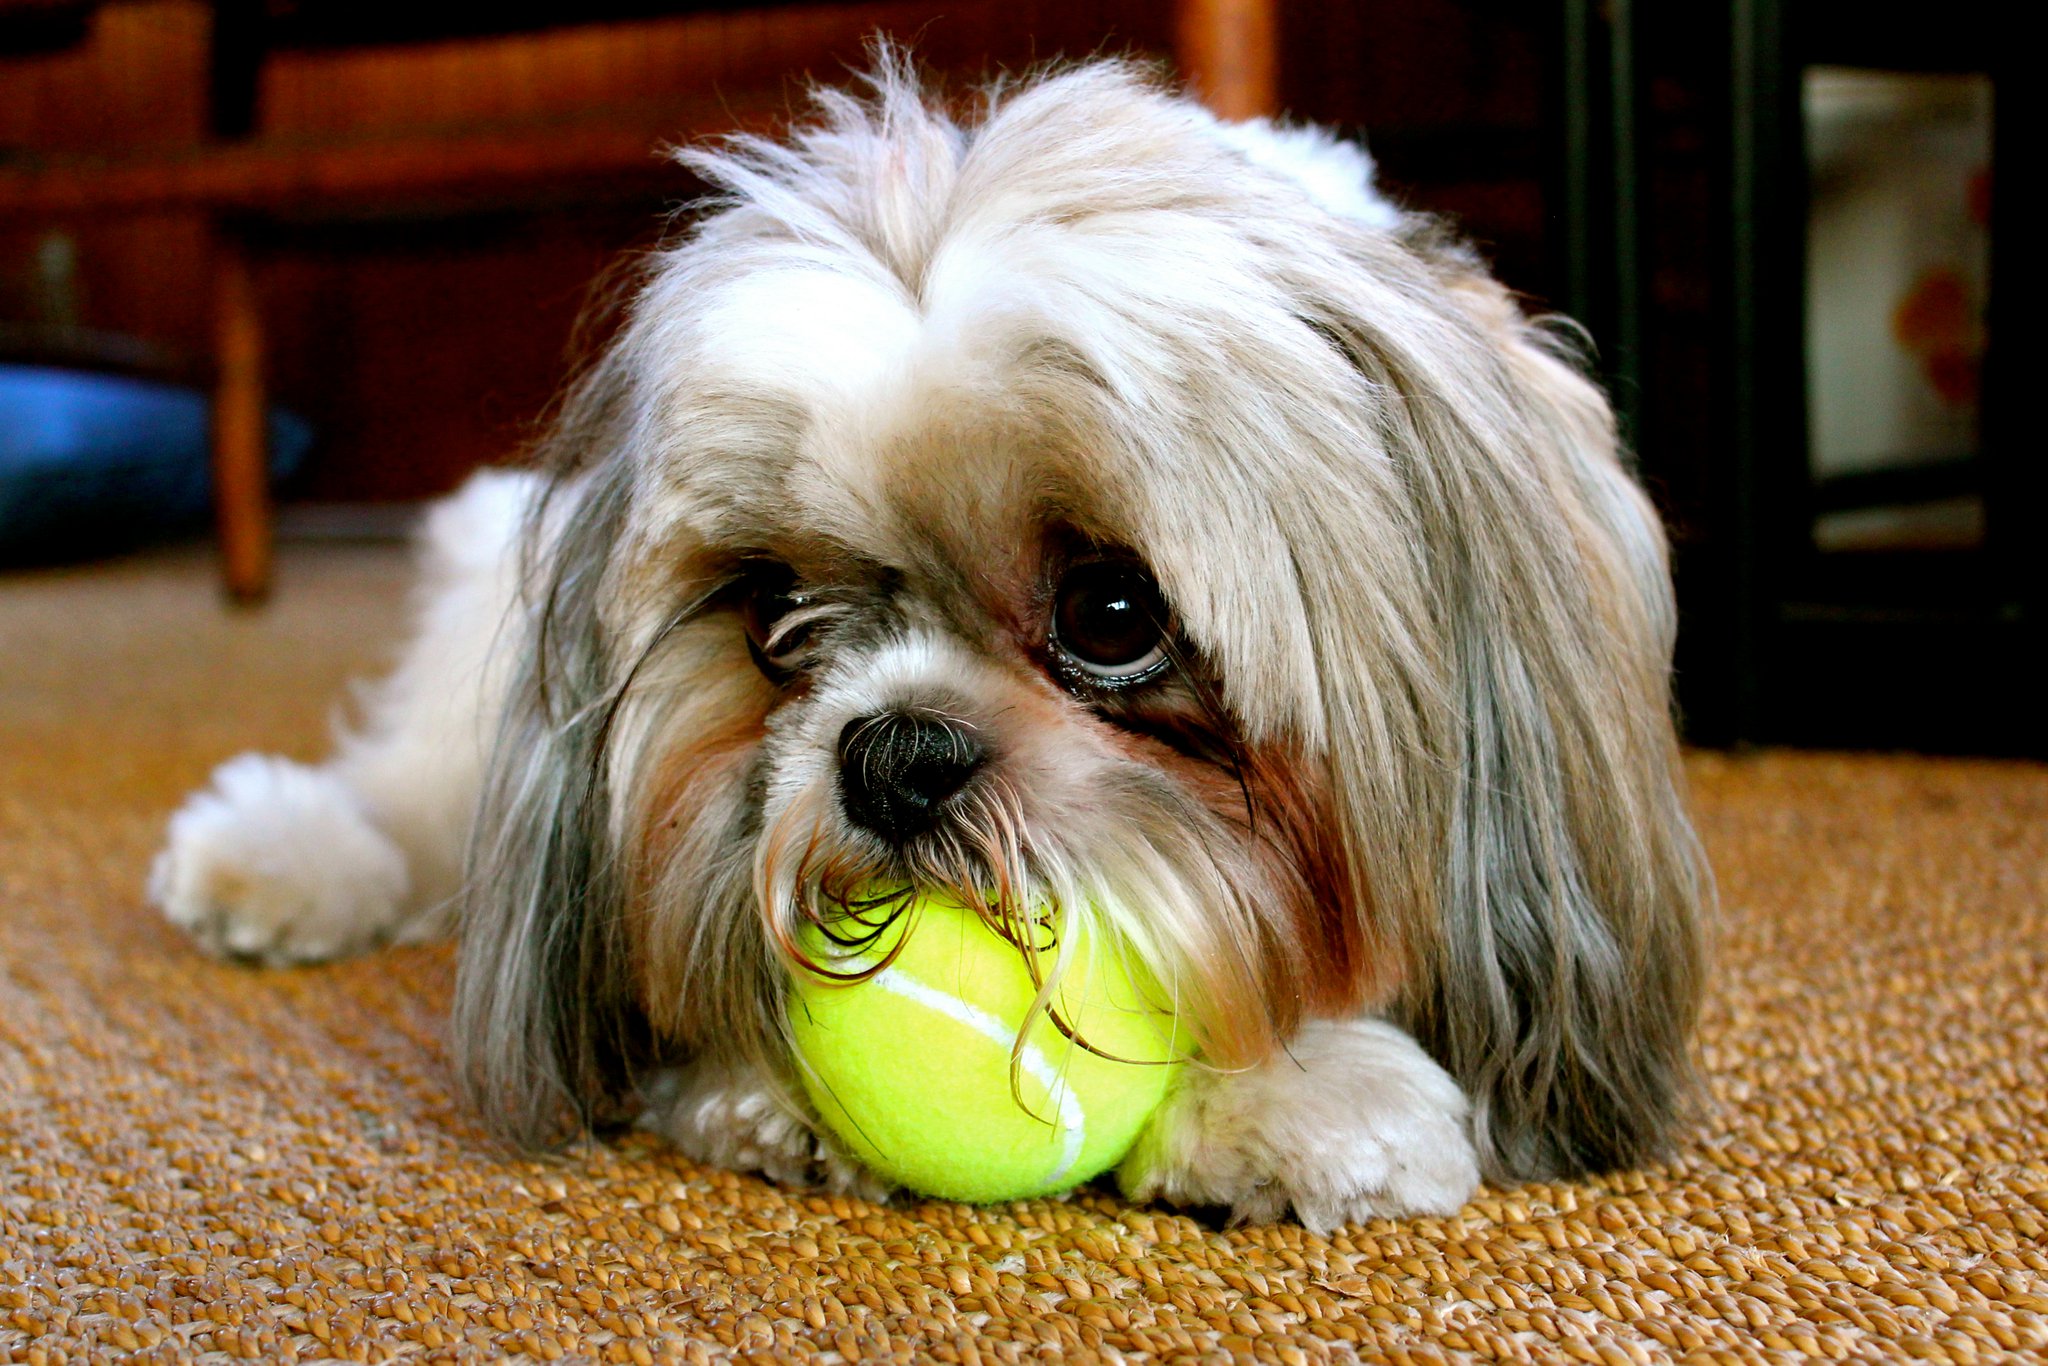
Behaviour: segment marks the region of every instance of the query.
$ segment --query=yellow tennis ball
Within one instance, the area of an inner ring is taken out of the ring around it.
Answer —
[[[946,892],[918,892],[869,944],[843,944],[860,925],[807,930],[801,942],[808,958],[829,973],[848,974],[885,959],[899,940],[902,947],[886,968],[862,981],[836,981],[799,969],[788,1006],[802,1084],[823,1121],[851,1153],[886,1178],[924,1195],[971,1202],[1003,1201],[1063,1191],[1105,1171],[1125,1155],[1163,1098],[1184,1049],[1156,986],[1118,941],[1079,934],[1055,993],[1057,1013],[1079,1044],[1041,1011],[1028,1021],[1013,1094],[1012,1048],[1038,990],[1024,952],[990,929],[979,914]],[[1033,947],[1042,976],[1051,975],[1058,948],[1049,942]],[[1040,925],[1034,940],[1052,940],[1052,926]]]

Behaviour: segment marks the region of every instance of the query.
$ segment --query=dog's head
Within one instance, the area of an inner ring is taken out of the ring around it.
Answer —
[[[997,95],[971,125],[948,118],[887,60],[868,100],[823,94],[821,119],[780,145],[746,139],[684,160],[723,191],[681,243],[653,258],[621,335],[571,396],[555,439],[560,480],[534,527],[522,655],[473,853],[457,1038],[486,1108],[521,1138],[605,1109],[646,1062],[732,1051],[782,1070],[782,991],[801,926],[878,887],[939,884],[985,900],[999,921],[1025,905],[1108,921],[1148,963],[1208,1065],[1255,1064],[1308,1018],[1384,1010],[1405,1022],[1474,1095],[1481,1150],[1501,1175],[1628,1161],[1656,1142],[1673,1114],[1695,1002],[1702,871],[1679,796],[1667,688],[1673,615],[1661,529],[1621,466],[1603,399],[1462,248],[1372,196],[1364,155],[1316,134],[1227,127],[1119,65],[1082,67]]]

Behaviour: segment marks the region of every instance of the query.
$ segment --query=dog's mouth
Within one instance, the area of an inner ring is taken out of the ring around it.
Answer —
[[[831,980],[857,981],[889,965],[884,947],[903,938],[895,932],[900,922],[914,919],[925,902],[939,898],[972,912],[996,936],[1028,959],[1041,960],[1057,953],[1065,917],[1061,905],[1047,898],[1007,899],[984,884],[970,894],[953,887],[935,887],[904,883],[872,883],[852,888],[819,887],[805,903],[795,942],[784,950],[804,970]],[[823,951],[814,953],[805,939]]]
[[[754,848],[752,893],[765,950],[788,972],[855,982],[888,966],[859,953],[864,945],[887,943],[924,896],[945,896],[972,910],[992,932],[1050,973],[1039,1001],[1049,1001],[1067,955],[1034,953],[1049,925],[1064,943],[1090,938],[1116,944],[1160,986],[1166,1007],[1187,1027],[1191,1052],[1226,1067],[1254,1063],[1269,1053],[1282,988],[1265,969],[1265,928],[1250,885],[1232,881],[1237,865],[1205,839],[1214,831],[1185,817],[1185,806],[1145,805],[1138,797],[1157,796],[1162,784],[1107,786],[1092,802],[1032,811],[1015,777],[990,764],[952,799],[942,820],[901,843],[882,840],[855,822],[841,803],[836,769],[823,764],[769,808]]]
[[[772,940],[786,960],[815,971],[803,941],[811,936],[848,950],[879,941],[925,894],[942,893],[975,910],[992,931],[1023,949],[1036,943],[1057,920],[1062,899],[1029,872],[1022,834],[1022,819],[1013,795],[1000,781],[984,778],[954,798],[939,821],[900,843],[887,843],[849,827],[828,784],[816,784],[774,818],[757,848],[754,895]]]

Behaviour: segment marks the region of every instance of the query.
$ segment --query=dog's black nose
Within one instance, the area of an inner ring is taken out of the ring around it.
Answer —
[[[897,711],[853,719],[842,730],[838,744],[841,797],[847,815],[858,824],[898,844],[933,826],[946,800],[959,790],[988,757],[985,747],[961,724],[927,714]]]

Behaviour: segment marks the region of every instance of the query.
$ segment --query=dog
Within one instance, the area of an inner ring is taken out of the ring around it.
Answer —
[[[1565,328],[1531,320],[1447,228],[1382,196],[1364,150],[1313,128],[1223,123],[1132,64],[1083,63],[989,90],[971,114],[949,113],[900,54],[883,48],[863,90],[827,91],[785,140],[741,136],[677,155],[714,193],[643,269],[619,332],[566,395],[533,472],[484,472],[429,517],[412,643],[324,764],[236,757],[175,815],[149,885],[161,910],[216,952],[286,964],[457,928],[462,938],[452,1033],[455,1073],[497,1133],[529,1145],[640,1116],[696,1160],[880,1197],[880,1185],[821,1131],[792,1078],[783,991],[800,931],[877,882],[1055,907],[1121,936],[1174,996],[1193,1059],[1117,1173],[1126,1194],[1310,1225],[1457,1210],[1480,1184],[1598,1171],[1654,1157],[1687,1115],[1709,880],[1683,798],[1668,678],[1676,622],[1663,532]]]

